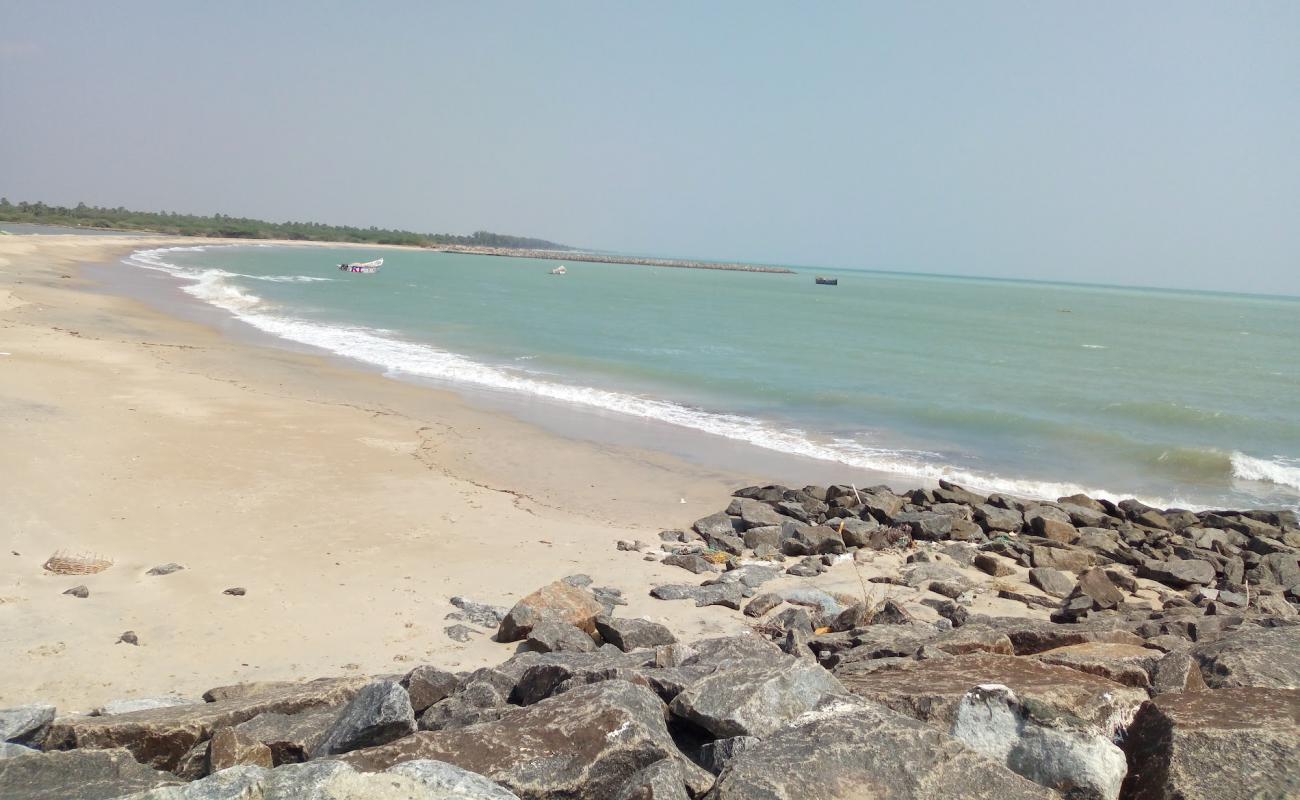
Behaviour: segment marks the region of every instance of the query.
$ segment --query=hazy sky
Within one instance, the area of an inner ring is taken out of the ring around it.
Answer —
[[[785,263],[1300,294],[1300,2],[609,3],[383,2],[0,2],[0,193],[14,198],[462,232],[485,228],[603,249]]]

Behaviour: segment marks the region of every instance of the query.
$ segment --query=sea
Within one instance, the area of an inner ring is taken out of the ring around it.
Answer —
[[[1161,507],[1300,508],[1300,298],[793,267],[795,274],[767,274],[396,250],[244,245],[143,249],[126,259],[126,265],[170,275],[193,297],[273,337],[324,350],[404,379],[656,425],[706,441],[730,442],[827,466],[884,473],[913,481],[949,480],[983,491],[1052,498],[1081,491],[1108,498],[1136,497]],[[338,263],[383,257],[384,267],[372,275],[341,273]],[[814,275],[838,278],[838,286],[816,285]],[[549,274],[563,263],[568,275]]]

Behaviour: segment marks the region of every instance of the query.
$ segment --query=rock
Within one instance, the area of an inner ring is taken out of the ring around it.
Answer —
[[[1215,641],[1198,643],[1189,651],[1199,664],[1205,684],[1212,689],[1247,687],[1300,689],[1300,625],[1272,628],[1244,627]]]
[[[208,750],[208,762],[209,772],[215,772],[239,765],[259,766],[269,768],[273,765],[271,750],[264,744],[229,727],[225,727],[216,731],[211,738]]]
[[[511,674],[500,669],[484,668],[475,671],[465,678],[452,695],[430,706],[419,718],[418,725],[421,730],[449,730],[483,722],[496,720],[509,710],[507,703],[528,670]],[[530,653],[526,655],[541,658],[587,658],[592,654],[569,654],[546,656]],[[523,661],[521,655],[506,663],[512,666]]]
[[[1078,573],[1083,573],[1095,560],[1091,553],[1085,551],[1055,547],[1036,545],[1031,548],[1031,561],[1033,567],[1046,567]]]
[[[1034,534],[1049,540],[1063,544],[1070,544],[1076,541],[1079,537],[1078,531],[1073,524],[1052,519],[1040,514],[1029,519],[1031,529]]]
[[[997,683],[1008,686],[1023,702],[1036,702],[1062,713],[1071,714],[1095,726],[1098,732],[1109,733],[1122,726],[1146,697],[1145,691],[1071,669],[1007,655],[976,653],[945,659],[913,662],[892,670],[867,674],[837,669],[836,676],[852,693],[950,731],[962,698],[971,686]]]
[[[678,585],[658,586],[651,590],[651,596],[664,600],[693,599],[697,607],[720,605],[739,611],[743,593],[742,587],[736,583],[700,586]]]
[[[271,695],[289,690],[301,688],[304,684],[296,681],[257,681],[221,686],[212,688],[203,693],[202,700],[207,703],[237,699],[244,700],[256,697]]]
[[[1094,567],[1082,573],[1072,592],[1067,598],[1067,602],[1078,599],[1088,601],[1078,607],[1088,610],[1101,610],[1117,608],[1124,602],[1124,595],[1110,580],[1103,569]]]
[[[265,691],[250,697],[238,697],[206,703],[155,709],[102,717],[72,717],[56,718],[44,745],[50,749],[126,747],[140,762],[170,772],[194,744],[211,736],[218,728],[236,725],[267,712],[288,714],[337,706],[351,699],[366,682],[365,678],[340,678],[319,680]]]
[[[901,512],[895,515],[891,521],[894,526],[909,526],[913,538],[921,540],[940,541],[947,539],[953,530],[954,516],[925,511],[923,512]]]
[[[987,553],[980,553],[975,556],[973,564],[979,570],[991,576],[998,577],[1002,577],[1016,574],[1015,570],[1009,565],[994,555]]]
[[[810,712],[740,752],[725,768],[706,800],[905,800],[928,798],[996,798],[1000,800],[1046,800],[1058,796],[984,758],[946,734],[877,706],[842,699]]]
[[[778,594],[772,593],[764,593],[753,598],[745,607],[743,612],[745,616],[756,618],[760,618],[784,602]]]
[[[810,587],[798,587],[782,591],[781,596],[788,603],[816,608],[825,618],[835,618],[845,607],[834,597],[822,590]]]
[[[186,698],[174,695],[167,696],[131,699],[112,701],[92,710],[91,716],[104,716],[125,714],[147,710],[189,705],[195,705],[194,701]]]
[[[136,646],[140,645],[138,636],[134,631],[128,630],[121,634],[115,643],[124,643]]]
[[[745,548],[756,549],[765,545],[779,549],[783,538],[783,528],[780,524],[750,528],[743,533],[743,541]]]
[[[578,800],[603,800],[614,796],[635,773],[666,758],[682,763],[689,783],[695,792],[704,790],[710,777],[699,768],[684,762],[666,728],[663,703],[647,688],[616,679],[577,688],[560,696],[512,711],[498,721],[483,723],[454,730],[421,732],[382,746],[355,751],[340,758],[344,763],[365,771],[379,771],[405,761],[428,758],[447,762],[487,777],[525,798],[562,797]]]
[[[173,562],[156,566],[148,570],[146,574],[153,576],[161,576],[171,574],[175,572],[183,570],[183,566]]]
[[[1300,796],[1300,708],[1300,690],[1237,688],[1198,692],[1161,694],[1142,706],[1126,734],[1124,745],[1130,769],[1124,787],[1124,797],[1134,800],[1163,800],[1168,797],[1189,800],[1255,800],[1259,798],[1286,798]]]
[[[451,695],[460,686],[460,679],[454,674],[430,665],[422,665],[413,669],[402,679],[401,684],[407,691],[413,711],[418,715],[430,706]]]
[[[971,688],[962,699],[951,735],[981,754],[1038,784],[1059,791],[1067,797],[1084,797],[1102,800],[1117,800],[1127,769],[1125,754],[1106,737],[1086,729],[1075,729],[1058,717],[1039,720],[1005,685],[987,684]]]
[[[865,520],[854,517],[840,519],[832,525],[840,536],[846,547],[867,547],[871,546],[873,535],[885,529],[875,520]]]
[[[1110,642],[1140,646],[1145,644],[1144,639],[1130,631],[1117,627],[1111,619],[1069,624],[1058,624],[1045,621],[1020,618],[1003,618],[971,617],[980,623],[1004,632],[1009,637],[1016,655],[1030,655],[1061,647],[1089,642]]]
[[[705,744],[700,748],[698,760],[701,765],[715,775],[721,773],[727,765],[746,749],[762,741],[758,737],[748,736],[739,736],[718,739]]]
[[[575,626],[550,618],[544,618],[533,625],[526,640],[528,648],[540,653],[563,652],[593,652],[596,648],[596,644],[592,637]]]
[[[904,606],[892,599],[887,599],[870,614],[870,624],[877,625],[907,625],[914,621],[913,616]]]
[[[1150,673],[1165,654],[1149,648],[1123,644],[1092,642],[1054,649],[1033,656],[1044,663],[1066,667],[1102,677],[1127,686],[1146,688],[1150,686]]]
[[[470,641],[472,637],[481,633],[463,624],[456,624],[444,628],[444,634],[454,641],[463,643]]]
[[[594,618],[603,612],[603,606],[590,594],[582,590],[557,581],[538,590],[518,601],[501,622],[497,634],[498,641],[511,642],[525,638],[534,625],[545,617],[551,617],[575,626],[590,634],[595,634]]]
[[[839,533],[834,529],[825,525],[813,527],[798,525],[788,534],[781,544],[782,550],[785,554],[795,556],[825,554],[823,553],[836,554],[845,552],[844,543]]]
[[[1074,581],[1057,569],[1046,567],[1036,567],[1029,570],[1029,580],[1031,584],[1047,594],[1059,598],[1066,598],[1074,588]]]
[[[988,532],[1019,532],[1024,526],[1024,517],[1018,510],[1001,508],[987,504],[982,504],[974,507],[974,519]]]
[[[8,800],[108,800],[155,787],[178,783],[175,777],[139,763],[123,748],[46,752],[12,758],[0,759],[0,796]]]
[[[597,630],[604,640],[625,652],[642,649],[647,649],[675,643],[676,639],[668,628],[652,621],[637,619],[598,617],[596,621]]]
[[[1150,674],[1151,692],[1152,696],[1171,692],[1196,691],[1205,691],[1207,687],[1200,670],[1199,663],[1184,649],[1170,651],[1160,658],[1152,668]]]
[[[37,704],[4,709],[0,709],[0,742],[23,745],[40,746],[55,717],[56,709],[51,705]]]
[[[741,664],[722,668],[678,694],[670,707],[673,714],[703,728],[718,737],[749,736],[764,736],[825,700],[847,694],[839,682],[821,667],[803,661],[788,660],[780,664]]]
[[[1216,573],[1213,564],[1207,561],[1195,560],[1173,559],[1162,561],[1151,559],[1142,563],[1139,567],[1139,576],[1155,580],[1175,588],[1182,588],[1195,585],[1213,585]]]
[[[442,761],[424,759],[404,762],[389,769],[384,774],[412,778],[423,787],[431,791],[426,800],[519,800],[518,796],[481,775]]]
[[[668,759],[664,759],[640,770],[625,782],[613,800],[690,800],[690,796],[685,787],[686,777],[681,763]]]
[[[278,766],[306,761],[331,727],[342,709],[332,708],[322,710],[301,712],[296,714],[266,713],[235,726],[234,730],[242,736],[265,745],[270,753],[273,766]]]
[[[494,606],[473,601],[461,596],[453,596],[450,600],[451,604],[462,611],[467,620],[473,624],[486,628],[496,628],[505,618],[508,612],[504,607]]]
[[[222,593],[223,595],[238,596],[246,596],[246,589],[243,587],[232,587],[225,589]]]
[[[0,760],[28,755],[38,754],[42,751],[22,745],[5,742],[0,742]]]
[[[739,498],[735,501],[739,504],[738,514],[745,529],[757,527],[772,526],[780,526],[788,517],[780,513],[767,504],[757,500]]]
[[[83,599],[89,597],[89,589],[84,585],[79,585],[63,591],[63,594],[72,596]]]
[[[716,572],[718,568],[711,562],[697,554],[673,554],[663,559],[662,563],[671,566],[676,566],[696,574]]]
[[[708,516],[696,521],[691,527],[707,540],[711,537],[735,535],[739,531],[741,523],[724,513],[720,512]]]
[[[349,752],[357,749],[381,745],[415,732],[417,728],[415,716],[406,690],[394,681],[376,681],[363,687],[344,708],[312,752],[312,758]]]

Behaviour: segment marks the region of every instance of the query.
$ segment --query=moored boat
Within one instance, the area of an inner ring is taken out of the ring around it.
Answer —
[[[385,259],[381,258],[367,262],[360,262],[344,263],[339,265],[338,269],[345,272],[367,274],[372,274],[378,271],[383,265]]]
[[[567,268],[563,265],[561,265],[551,270],[549,274],[562,276],[567,274]]]
[[[838,285],[838,278],[828,278],[821,276],[815,276],[815,283],[819,285],[825,285],[834,286]]]

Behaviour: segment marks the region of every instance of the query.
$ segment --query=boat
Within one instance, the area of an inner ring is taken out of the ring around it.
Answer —
[[[356,262],[339,264],[338,270],[351,273],[372,274],[378,272],[385,260],[381,258],[367,262]]]
[[[563,265],[561,265],[551,270],[549,274],[562,276],[567,274],[567,268]]]
[[[815,276],[815,283],[819,285],[825,285],[834,286],[838,285],[838,278],[828,278],[821,276]]]

